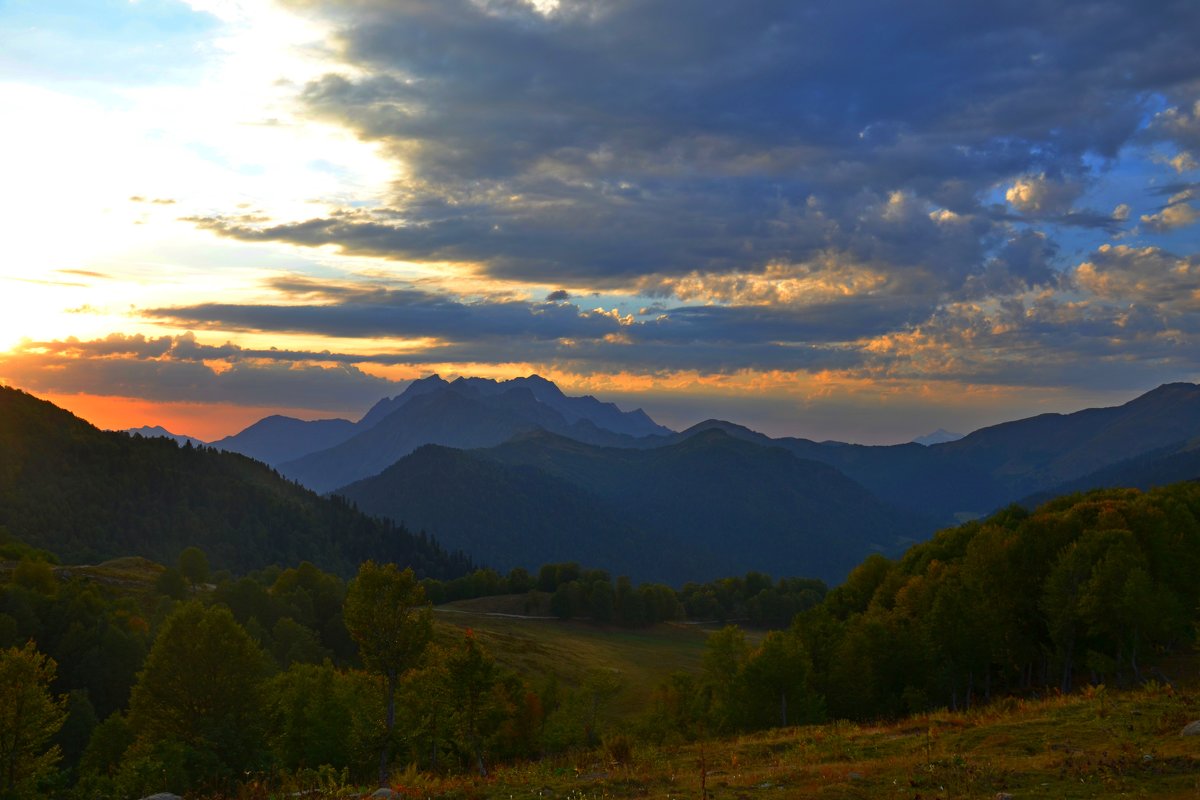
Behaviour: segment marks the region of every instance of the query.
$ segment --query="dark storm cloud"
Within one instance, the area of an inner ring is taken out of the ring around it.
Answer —
[[[773,262],[800,262],[830,248],[897,267],[923,263],[952,293],[985,269],[1012,222],[985,204],[988,193],[1023,180],[1041,182],[1014,202],[1027,223],[1114,229],[1121,220],[1071,206],[1096,176],[1095,158],[1113,159],[1152,113],[1155,96],[1183,100],[1200,82],[1200,49],[1193,46],[1200,10],[1195,2],[1041,2],[953,3],[937,2],[726,0],[564,0],[548,15],[519,0],[365,0],[343,3],[295,0],[307,12],[325,13],[339,29],[336,44],[355,77],[331,73],[307,85],[302,99],[311,113],[349,127],[406,166],[389,210],[347,212],[304,222],[272,225],[221,216],[196,222],[230,238],[341,246],[349,252],[406,259],[472,261],[501,277],[616,287],[648,275],[761,269]],[[890,232],[863,220],[861,208],[902,189],[920,205],[950,209],[971,222],[948,252],[945,231],[911,219]],[[1157,137],[1185,136],[1195,122],[1190,108],[1153,118]]]
[[[1105,384],[1196,370],[1200,287],[1194,256],[1170,254],[1154,245],[1189,240],[1200,214],[1187,173],[1200,138],[1199,4],[1188,0],[1147,5],[1129,0],[963,3],[869,0],[564,0],[544,15],[524,0],[289,0],[331,21],[346,70],[310,81],[299,96],[306,113],[352,130],[396,164],[398,177],[382,206],[348,206],[299,222],[232,213],[190,218],[194,225],[233,239],[337,247],[347,253],[407,261],[467,263],[489,277],[536,284],[540,300],[436,294],[417,288],[278,278],[270,285],[287,300],[281,305],[200,304],[142,312],[149,318],[180,326],[350,337],[434,338],[435,347],[371,355],[323,354],[323,364],[535,363],[583,372],[853,369],[857,375],[1019,384]],[[655,304],[632,318],[588,307],[596,290],[633,293]],[[241,352],[201,357],[302,364],[321,354]],[[172,341],[170,359],[184,363],[197,345]],[[1162,198],[1144,205],[1146,186]]]
[[[545,302],[488,298],[466,303],[441,294],[412,289],[395,289],[291,277],[268,280],[268,285],[296,302],[287,305],[210,303],[142,310],[142,317],[200,329],[306,333],[335,337],[435,338],[463,345],[498,338],[524,347],[535,341],[622,339],[637,344],[660,343],[688,344],[723,343],[751,344],[777,342],[812,344],[838,343],[920,322],[927,313],[924,299],[901,295],[853,296],[799,306],[753,305],[701,305],[663,308],[651,319],[640,319],[614,311],[567,301],[565,291],[552,292]],[[1039,239],[1033,234],[1010,243],[1012,266],[1005,269],[1020,280],[1038,279],[1037,245],[1023,244],[1024,238]],[[190,345],[165,337],[152,340],[137,340],[143,348],[160,352],[170,345],[178,356]],[[131,340],[119,336],[113,346],[99,340],[92,347],[128,347]],[[208,351],[199,351],[205,359],[215,355]]]
[[[142,315],[187,326],[206,328],[316,333],[339,337],[372,337],[477,339],[496,336],[547,339],[578,337],[597,338],[620,331],[621,322],[606,314],[584,311],[575,306],[556,302],[532,303],[516,301],[468,303],[416,290],[356,290],[336,285],[318,290],[311,282],[303,282],[308,292],[339,296],[339,302],[316,305],[242,305],[211,303],[184,307],[148,309]]]

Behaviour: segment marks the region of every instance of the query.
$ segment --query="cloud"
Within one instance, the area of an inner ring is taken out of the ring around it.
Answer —
[[[564,303],[552,302],[490,301],[464,302],[442,295],[411,289],[358,289],[341,285],[322,285],[307,281],[302,283],[276,284],[276,288],[287,285],[335,302],[283,305],[244,305],[213,303],[143,310],[143,316],[189,327],[226,330],[316,333],[333,337],[396,338],[407,339],[428,337],[455,341],[494,337],[516,337],[536,339],[599,338],[619,332],[623,324],[620,318]]]
[[[1173,106],[1155,115],[1148,129],[1148,134],[1153,138],[1172,142],[1182,151],[1200,152],[1200,99],[1196,99],[1190,108]]]
[[[1193,328],[1200,323],[1181,319],[1182,315],[1200,312],[1200,255],[1181,257],[1156,247],[1137,248],[1123,245],[1111,246],[1105,245],[1077,267],[1073,275],[1074,283],[1096,297],[1128,307],[1151,306],[1157,310],[1159,319],[1175,327],[1186,324]]]
[[[216,346],[200,344],[192,334],[151,338],[113,334],[102,339],[82,341],[75,339],[44,342],[27,342],[0,357],[0,380],[38,392],[137,397],[160,402],[225,403],[255,406],[298,407],[336,411],[361,408],[387,394],[394,394],[403,384],[372,376],[332,354],[248,350],[229,344]]]
[[[1034,176],[1021,176],[1006,190],[1005,199],[1016,209],[1024,214],[1035,215],[1066,215],[1071,209],[1072,205],[1082,192],[1084,187],[1077,182],[1050,179],[1044,173]]]
[[[1200,211],[1190,203],[1195,197],[1195,192],[1190,189],[1171,195],[1165,206],[1155,213],[1141,216],[1140,221],[1145,227],[1154,232],[1161,233],[1195,224],[1200,218]]]
[[[1157,94],[1176,92],[1200,75],[1200,59],[1188,33],[1200,27],[1200,7],[1179,2],[1147,14],[1137,3],[948,4],[927,0],[907,3],[902,14],[882,0],[795,4],[784,0],[649,0],[627,3],[564,0],[548,10],[527,3],[450,0],[331,2],[293,0],[306,14],[322,16],[338,30],[331,44],[347,68],[306,83],[301,99],[308,114],[353,130],[396,164],[397,176],[388,204],[368,210],[347,207],[305,220],[254,220],[223,213],[192,219],[196,225],[228,238],[336,247],[347,253],[409,261],[466,263],[502,279],[610,289],[691,275],[764,275],[775,265],[837,260],[911,275],[952,293],[987,271],[1016,222],[1113,232],[1120,219],[1073,207],[1098,177],[1097,159],[1115,159],[1137,136]],[[1184,112],[1162,113],[1155,124],[1160,136],[1179,136]],[[998,186],[1020,218],[991,203]],[[953,213],[956,225],[935,224],[929,214]]]

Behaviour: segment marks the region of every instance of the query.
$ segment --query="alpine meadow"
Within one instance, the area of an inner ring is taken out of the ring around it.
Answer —
[[[0,9],[0,599],[0,800],[633,800],[969,800],[1200,799],[1200,5],[1192,0],[909,0],[6,0]]]

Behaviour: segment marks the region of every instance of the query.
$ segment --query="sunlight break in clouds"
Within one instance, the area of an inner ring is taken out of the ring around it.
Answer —
[[[12,309],[0,324],[0,348],[10,347],[20,338],[145,328],[128,310],[136,303],[160,304],[206,291],[223,293],[255,281],[255,273],[280,257],[230,247],[196,231],[179,217],[235,206],[283,217],[305,217],[322,203],[364,202],[382,192],[391,169],[346,131],[294,115],[292,100],[298,86],[327,67],[319,45],[325,35],[317,25],[263,3],[194,2],[194,9],[215,13],[221,22],[216,39],[193,43],[200,62],[188,72],[163,83],[133,75],[127,81],[99,83],[82,74],[55,74],[35,82],[0,81],[0,98],[9,121],[0,132],[0,171],[5,177],[0,206],[6,229],[0,277]],[[76,280],[64,287],[59,269],[101,273],[105,280]],[[287,258],[288,267],[304,269],[318,260],[309,255]]]

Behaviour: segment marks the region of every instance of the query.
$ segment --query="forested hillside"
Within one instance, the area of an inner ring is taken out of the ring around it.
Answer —
[[[1030,512],[1015,505],[987,519],[942,531],[930,541],[913,547],[898,561],[869,558],[818,607],[799,616],[792,629],[813,659],[817,688],[834,717],[866,718],[916,712],[930,706],[960,706],[1003,692],[1050,688],[1066,692],[1087,683],[1125,684],[1162,674],[1145,669],[1164,653],[1186,651],[1196,641],[1200,588],[1200,483],[1186,482],[1144,493],[1133,489],[1100,490],[1061,498]]]
[[[919,515],[884,504],[859,485],[827,465],[797,458],[782,448],[749,443],[711,429],[666,446],[640,449],[596,446],[541,431],[530,432],[492,448],[471,451],[425,450],[406,457],[378,476],[337,490],[364,510],[428,527],[447,543],[473,553],[495,553],[498,565],[532,568],[576,550],[572,559],[645,580],[679,583],[756,570],[839,582],[868,552],[897,553],[933,526]],[[564,524],[548,530],[551,519]]]
[[[206,448],[178,447],[174,441],[101,431],[53,405],[7,387],[0,387],[0,525],[30,544],[51,550],[72,563],[91,563],[110,558],[136,555],[170,563],[189,545],[201,546],[216,567],[242,572],[272,564],[294,564],[307,559],[342,574],[351,574],[359,562],[372,557],[412,566],[421,575],[451,578],[471,568],[465,556],[449,554],[429,539],[392,524],[367,517],[339,501],[321,498],[247,457]]]

